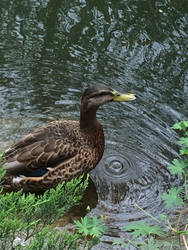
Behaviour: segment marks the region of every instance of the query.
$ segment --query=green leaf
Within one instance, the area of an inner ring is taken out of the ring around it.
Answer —
[[[4,150],[1,154],[0,152],[0,163],[2,161],[5,154],[5,152]]]
[[[83,218],[81,218],[81,222],[79,221],[74,221],[74,222],[76,225],[79,233],[82,234],[86,235],[86,237],[89,233],[89,229],[90,227],[88,219],[90,219],[86,216]]]
[[[180,175],[185,173],[184,168],[186,168],[188,166],[186,162],[183,160],[174,159],[172,162],[174,164],[169,165],[168,168],[169,169],[171,174],[178,174]]]
[[[127,248],[131,245],[129,243],[125,243],[123,239],[119,238],[120,239],[116,239],[114,240],[112,245],[120,245],[122,247]]]
[[[164,214],[160,214],[160,216],[161,220],[162,220],[166,221],[168,218],[168,216]]]
[[[188,231],[182,231],[184,230],[180,231],[177,231],[176,234],[181,235],[183,234],[188,235]]]
[[[48,224],[51,224],[59,218],[74,205],[80,200],[86,188],[88,183],[88,179],[83,181],[81,176],[69,182],[60,184],[55,189],[51,189],[47,191],[42,195],[26,194],[28,195],[23,194],[22,190],[17,192],[5,193],[1,192],[0,197],[0,249],[2,249],[2,241],[3,243],[3,249],[12,249],[13,242],[16,236],[18,236],[20,231],[22,236],[26,231],[28,239],[32,236],[34,240],[37,236],[38,240],[35,247],[26,249],[43,249],[42,245],[47,244],[54,244],[54,234],[51,238],[51,242],[49,239],[48,234],[44,234],[44,241],[41,239],[40,232],[43,227]],[[61,247],[54,248],[55,247],[43,248],[56,250],[61,249],[74,249],[72,248],[62,247],[61,242],[65,242],[63,238],[60,243],[59,243]],[[3,169],[1,167],[0,172],[0,176]],[[37,234],[40,237],[38,239]]]
[[[181,187],[174,187],[170,189],[169,189],[167,193],[163,193],[162,198],[162,200],[166,203],[164,204],[168,207],[177,206],[181,206],[183,204],[183,200],[179,197],[179,195],[183,188]]]
[[[100,224],[100,222],[98,218],[96,217],[98,216],[94,216],[91,220],[92,220],[90,234],[94,236],[95,237],[100,237],[102,234],[107,228],[104,224]]]
[[[102,234],[107,228],[103,223],[100,223],[100,220],[95,216],[92,218],[90,218],[86,216],[85,217],[80,219],[82,220],[80,221],[77,220],[73,222],[76,224],[79,233],[85,235],[85,236],[90,235],[93,237],[97,237],[97,238],[101,236]]]
[[[179,143],[182,145],[186,145],[184,146],[188,147],[188,137],[181,137],[179,141]]]
[[[188,155],[188,148],[184,148],[186,149],[181,149],[180,152],[181,155]]]
[[[139,250],[159,250],[164,249],[162,250],[166,249],[171,250],[169,249],[178,249],[177,247],[180,245],[175,244],[172,239],[170,242],[162,240],[162,241],[154,239],[156,238],[150,237],[149,237],[146,241],[141,243],[141,245],[140,247],[137,242],[137,245]],[[173,245],[173,248],[172,247]],[[175,247],[177,248],[174,248]]]
[[[184,130],[187,128],[188,128],[188,121],[182,121],[178,123],[175,123],[172,127],[173,129]]]
[[[1,169],[0,167],[0,185],[2,181],[2,179],[4,176],[6,172],[4,165]]]
[[[103,234],[102,233],[108,228],[104,225],[99,225],[96,227],[92,227],[90,231],[90,235],[91,235],[98,238],[99,237]]]
[[[136,238],[139,236],[146,236],[152,234],[154,234],[160,236],[164,236],[165,234],[165,232],[157,225],[151,226],[147,223],[145,222],[139,221],[137,222],[133,222],[126,226],[124,228],[125,231],[132,231],[133,229],[133,232],[131,233],[135,239]]]

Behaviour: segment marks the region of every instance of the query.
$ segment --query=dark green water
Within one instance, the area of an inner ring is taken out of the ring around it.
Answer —
[[[187,0],[155,0],[100,1],[32,0],[0,0],[0,144],[0,149],[6,147],[37,126],[54,119],[67,118],[79,119],[79,106],[81,94],[84,88],[90,84],[98,82],[106,84],[120,91],[130,91],[136,93],[137,97],[136,101],[128,104],[110,104],[101,108],[97,114],[104,126],[106,138],[106,151],[103,159],[92,175],[98,192],[99,203],[93,213],[107,214],[112,219],[111,228],[117,231],[128,221],[134,219],[143,219],[144,215],[135,207],[135,202],[155,215],[165,211],[161,199],[161,194],[166,188],[180,181],[170,176],[166,168],[169,163],[177,154],[176,134],[172,131],[171,127],[175,122],[188,118],[188,63],[187,59],[188,45],[188,25]]]

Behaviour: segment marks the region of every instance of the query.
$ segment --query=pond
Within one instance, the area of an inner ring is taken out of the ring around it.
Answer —
[[[123,92],[129,91],[137,94],[137,99],[130,103],[112,103],[101,108],[98,112],[98,118],[103,125],[106,139],[106,148],[103,158],[91,175],[98,194],[98,203],[92,213],[108,215],[112,235],[121,235],[121,228],[131,220],[149,219],[136,207],[135,203],[156,216],[165,211],[164,205],[161,201],[161,194],[170,186],[176,185],[180,180],[170,175],[167,168],[172,159],[177,157],[178,147],[175,132],[170,128],[174,123],[188,118],[188,76],[187,49],[188,39],[187,30],[188,16],[186,10],[187,0],[161,0],[157,1],[141,0],[119,0],[115,1],[81,0],[72,1],[52,0],[0,0],[0,101],[1,105],[0,114],[0,149],[5,148],[36,127],[50,121],[58,119],[79,119],[80,99],[83,91],[89,84],[102,83]]]

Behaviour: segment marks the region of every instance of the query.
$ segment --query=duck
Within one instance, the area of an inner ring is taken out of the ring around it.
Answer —
[[[103,155],[105,146],[105,139],[102,124],[97,120],[96,113],[100,106],[114,102],[125,102],[135,100],[135,95],[131,93],[127,93],[123,94],[103,84],[95,84],[86,88],[82,95],[80,109],[80,118],[78,121],[72,120],[59,120],[50,122],[35,129],[10,147],[9,149],[5,151],[2,162],[0,164],[0,168],[4,167],[6,172],[1,183],[3,190],[10,192],[11,191],[17,191],[21,189],[25,192],[29,192],[33,193],[48,190],[46,189],[55,188],[59,183],[66,182],[81,175],[89,172],[97,166]]]

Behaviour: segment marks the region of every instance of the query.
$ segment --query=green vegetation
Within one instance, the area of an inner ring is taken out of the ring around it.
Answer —
[[[4,194],[2,188],[0,191],[0,249],[41,249],[78,249],[79,239],[79,234],[75,233],[71,234],[67,232],[58,232],[58,230],[51,227],[49,225],[56,221],[61,217],[82,198],[83,193],[86,189],[88,184],[88,176],[84,182],[83,180],[83,176],[80,177],[69,182],[58,185],[56,189],[51,189],[45,192],[43,195],[25,194],[21,191],[8,193]],[[2,169],[0,171],[0,179],[4,176],[6,170]],[[2,159],[3,155],[0,155],[0,160]]]
[[[26,249],[29,250],[39,250],[44,249],[44,250],[48,249],[49,250],[53,249],[54,250],[67,249],[72,250],[76,250],[80,249],[81,246],[83,250],[84,249],[90,249],[94,244],[98,243],[99,239],[99,236],[103,233],[106,228],[103,223],[101,225],[99,219],[95,216],[94,220],[85,216],[83,220],[89,222],[91,222],[89,227],[87,228],[91,231],[86,233],[85,228],[84,230],[85,225],[81,225],[83,221],[81,219],[81,224],[79,221],[75,221],[76,226],[77,224],[77,229],[75,233],[70,233],[66,231],[64,232],[58,232],[58,230],[57,229],[53,229],[48,226],[43,228],[41,232],[37,234],[32,242],[28,245]],[[81,227],[83,229],[83,233],[81,229]]]
[[[97,217],[97,216],[92,217],[94,218],[90,218],[86,216],[83,218],[81,218],[81,221],[74,221],[74,222],[76,225],[79,233],[84,236],[92,236],[90,237],[98,239],[107,228],[104,223],[101,223]]]
[[[130,231],[131,236],[129,240],[124,241],[123,239],[119,239],[114,242],[115,245],[120,245],[124,247],[127,247],[131,245],[136,247],[141,250],[160,249],[168,248],[166,249],[184,249],[188,250],[188,220],[187,216],[188,212],[188,185],[187,181],[188,173],[188,121],[182,121],[175,124],[172,128],[176,130],[179,130],[183,137],[180,137],[179,142],[182,148],[179,152],[181,158],[177,159],[174,159],[168,167],[169,172],[173,175],[183,176],[184,181],[182,185],[183,186],[173,187],[166,191],[168,192],[163,193],[162,198],[164,203],[167,208],[173,208],[173,210],[180,208],[179,215],[177,220],[172,222],[167,215],[161,214],[159,219],[153,216],[147,212],[143,209],[137,204],[136,205],[141,211],[152,218],[156,224],[152,226],[145,222],[141,221],[137,222],[133,222],[123,228],[128,232]],[[142,241],[137,239],[142,236]],[[147,236],[148,237],[143,240],[143,238]]]
[[[21,191],[8,193],[3,193],[2,187],[0,190],[0,249],[3,250],[7,249],[32,250],[51,249],[55,250],[64,249],[79,249],[80,245],[85,249],[89,249],[98,242],[100,236],[106,229],[105,225],[95,216],[92,218],[87,217],[81,218],[81,222],[75,220],[75,225],[77,228],[71,233],[65,230],[62,233],[58,228],[54,228],[50,225],[55,222],[65,214],[69,209],[80,201],[88,185],[89,174],[85,180],[83,180],[83,176],[72,180],[69,182],[60,184],[54,189],[47,190],[43,195],[25,194]],[[0,181],[5,173],[5,169],[0,169]],[[2,159],[4,154],[0,154],[0,162]]]
[[[82,176],[69,182],[58,185],[56,189],[51,189],[45,192],[43,195],[25,194],[21,191],[8,193],[4,194],[2,189],[0,189],[0,249],[32,250],[51,249],[57,250],[60,249],[79,249],[81,244],[83,249],[89,249],[99,241],[99,237],[103,234],[106,229],[104,221],[101,222],[96,216],[90,218],[86,216],[79,221],[74,221],[76,228],[72,233],[65,231],[60,232],[57,228],[50,227],[50,225],[64,215],[67,211],[81,199],[88,184],[88,176],[84,181]],[[175,211],[179,208],[179,214],[177,219],[172,221],[167,215],[161,214],[159,219],[153,216],[143,209],[137,204],[136,205],[142,212],[154,220],[153,226],[143,221],[133,222],[124,227],[124,231],[130,232],[130,238],[125,240],[121,238],[113,242],[114,245],[120,245],[125,248],[131,245],[141,250],[159,249],[183,249],[183,247],[188,250],[188,219],[186,215],[188,214],[188,186],[187,182],[188,172],[188,121],[183,121],[174,125],[172,129],[178,129],[183,136],[179,138],[179,144],[181,145],[180,156],[178,159],[174,159],[168,167],[169,172],[173,175],[181,176],[183,179],[182,185],[177,187],[173,187],[168,190],[162,195],[162,199],[166,207],[173,209]],[[5,173],[5,169],[0,169],[0,181]],[[3,153],[0,157],[0,161],[3,157]]]
[[[129,226],[124,227],[124,230],[127,231],[133,231],[132,234],[133,237],[136,238],[140,236],[145,236],[154,234],[160,236],[164,236],[165,234],[163,230],[157,225],[152,226],[148,225],[148,223],[141,221],[137,221],[139,222],[133,222],[128,225]]]

